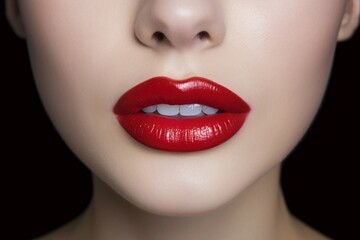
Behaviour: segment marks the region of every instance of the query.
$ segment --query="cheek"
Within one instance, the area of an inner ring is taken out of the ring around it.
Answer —
[[[114,103],[122,90],[127,88],[121,85],[127,77],[135,74],[136,69],[130,68],[134,64],[133,59],[129,58],[133,42],[131,31],[132,27],[131,22],[133,18],[130,13],[136,13],[134,4],[123,6],[116,1],[109,1],[105,4],[100,1],[76,1],[69,0],[59,1],[52,1],[34,0],[30,1],[21,1],[21,8],[23,9],[25,26],[28,34],[28,42],[31,60],[38,89],[46,109],[51,119],[61,134],[72,148],[81,149],[87,139],[94,139],[95,132],[108,132],[108,128],[113,124],[112,108]],[[125,68],[129,70],[124,74]]]
[[[237,79],[237,83],[231,82],[234,90],[242,96],[251,104],[252,110],[240,137],[247,138],[243,152],[254,162],[269,164],[279,163],[295,146],[307,130],[317,111],[322,99],[327,84],[337,40],[337,35],[344,2],[336,0],[321,0],[317,1],[307,0],[286,2],[273,0],[275,1],[244,1],[236,10],[228,9],[228,43],[223,50],[227,54],[219,53],[222,59],[227,59],[226,63],[222,63],[217,67],[224,72],[228,72],[231,79]]]
[[[341,1],[329,1],[326,5],[324,1],[301,1],[301,3],[295,4],[291,10],[285,15],[275,19],[274,25],[269,26],[272,35],[268,34],[266,43],[264,43],[263,58],[268,60],[262,64],[263,68],[262,70],[265,77],[261,80],[261,84],[265,92],[263,100],[263,116],[267,123],[273,125],[278,135],[288,137],[293,140],[288,142],[294,142],[303,134],[317,111],[326,87],[330,72],[337,38],[338,25],[340,18]]]

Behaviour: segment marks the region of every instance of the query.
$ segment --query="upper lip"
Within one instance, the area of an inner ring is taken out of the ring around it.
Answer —
[[[115,114],[120,115],[132,114],[140,112],[142,108],[154,105],[161,104],[177,105],[186,104],[200,104],[209,106],[225,112],[236,113],[246,113],[250,111],[250,108],[248,104],[236,94],[228,89],[210,80],[200,77],[194,77],[184,80],[176,80],[165,77],[155,77],[143,82],[127,91],[124,95],[122,95],[115,105],[113,110]]]

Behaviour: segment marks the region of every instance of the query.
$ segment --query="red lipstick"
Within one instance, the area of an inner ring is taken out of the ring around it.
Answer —
[[[229,139],[239,131],[245,121],[250,109],[249,105],[237,95],[228,89],[214,82],[204,78],[196,77],[184,80],[173,80],[166,77],[156,77],[143,82],[129,90],[118,100],[113,109],[118,121],[125,131],[136,140],[151,148],[168,151],[185,152],[198,151],[208,149],[220,145]],[[217,114],[186,117],[181,117],[177,116],[171,117],[153,113],[144,113],[142,109],[160,104],[176,105],[193,104],[208,106],[220,110]]]

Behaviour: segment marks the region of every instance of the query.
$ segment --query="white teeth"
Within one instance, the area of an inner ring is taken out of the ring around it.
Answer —
[[[199,104],[190,104],[188,105],[180,105],[180,115],[185,116],[195,116],[200,114],[202,110],[202,106]]]
[[[142,109],[143,112],[148,113],[154,113],[157,111],[160,115],[169,116],[175,116],[180,114],[182,116],[200,116],[204,114],[208,115],[212,115],[216,114],[219,110],[205,105],[197,104],[172,105],[166,104],[159,104],[157,105],[153,105]]]
[[[148,113],[153,113],[157,110],[157,106],[155,105],[153,105],[142,109],[143,112]]]
[[[214,108],[204,105],[203,107],[202,105],[202,112],[203,112],[207,115],[213,115],[217,113],[218,111],[218,109]]]
[[[157,110],[159,113],[159,114],[167,116],[175,116],[179,114],[180,110],[180,106],[178,105],[159,104],[158,106],[157,104]]]

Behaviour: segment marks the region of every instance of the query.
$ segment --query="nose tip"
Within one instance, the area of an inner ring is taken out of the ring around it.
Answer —
[[[140,42],[149,47],[157,49],[167,46],[172,48],[179,49],[199,48],[202,49],[213,47],[218,45],[223,41],[225,34],[225,26],[223,16],[220,8],[215,0],[150,0],[144,2],[139,11],[135,24],[135,35]]]

